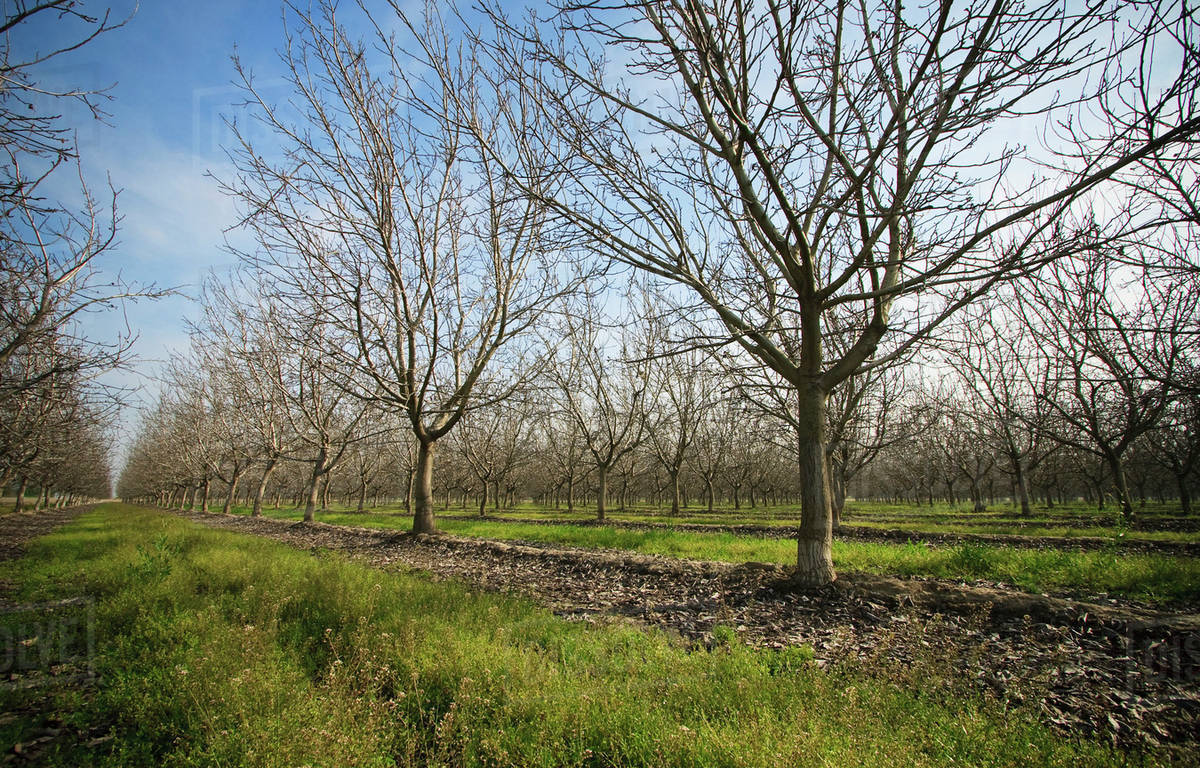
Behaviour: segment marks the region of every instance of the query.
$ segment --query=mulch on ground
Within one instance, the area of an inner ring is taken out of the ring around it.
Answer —
[[[58,509],[45,509],[37,512],[27,511],[18,513],[12,512],[0,515],[0,561],[15,559],[23,554],[29,541],[53,531],[85,512],[93,509],[95,505],[84,505]]]

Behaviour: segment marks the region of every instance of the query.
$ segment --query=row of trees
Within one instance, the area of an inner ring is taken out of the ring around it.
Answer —
[[[1179,362],[1195,359],[1194,290],[1137,295],[1139,285],[1117,284],[1097,265],[1075,260],[1058,264],[1036,294],[980,304],[923,355],[849,380],[827,410],[827,462],[835,524],[848,495],[932,503],[935,498],[982,507],[1006,497],[1027,516],[1037,498],[1049,506],[1082,496],[1102,506],[1111,497],[1129,521],[1148,496],[1178,499],[1187,514],[1200,473],[1199,389]],[[488,405],[470,409],[440,444],[439,468],[431,492],[442,509],[476,507],[480,515],[527,499],[570,511],[587,507],[603,519],[611,503],[670,511],[794,503],[803,491],[795,471],[797,426],[790,390],[737,359],[700,350],[673,337],[653,308],[663,304],[641,294],[617,323],[587,299],[564,306],[545,327],[540,374]],[[277,324],[294,322],[270,311],[232,323],[231,289],[247,277],[240,274],[230,281],[211,280],[191,355],[175,360],[161,401],[146,424],[121,480],[121,494],[171,506],[249,503],[258,515],[264,503],[304,504],[308,520],[332,498],[363,508],[401,499],[412,512],[419,471],[419,444],[396,412],[350,396],[350,383],[321,367],[325,352],[284,342],[298,331]]]
[[[838,496],[866,457],[906,438],[891,415],[904,398],[898,363],[943,347],[943,357],[915,377],[920,385],[954,367],[955,320],[984,297],[1004,297],[994,328],[1000,341],[1020,327],[1021,379],[1034,382],[1038,419],[1002,416],[1014,440],[1036,432],[1079,451],[1099,451],[1129,512],[1123,462],[1135,441],[1162,423],[1177,393],[1193,386],[1189,307],[1179,308],[1180,333],[1169,338],[1123,320],[1158,310],[1196,268],[1185,248],[1195,240],[1197,48],[1186,4],[946,2],[918,5],[812,0],[747,2],[650,0],[618,5],[571,0],[518,20],[488,7],[478,17],[443,16],[431,5],[420,20],[362,3],[356,11],[375,35],[365,43],[348,32],[332,2],[290,15],[282,59],[294,92],[282,106],[262,96],[248,72],[241,71],[248,102],[279,143],[255,145],[240,125],[230,154],[237,173],[224,181],[257,241],[234,280],[211,286],[187,380],[150,423],[170,424],[177,398],[197,401],[192,428],[223,398],[263,418],[267,460],[304,457],[310,517],[325,479],[384,412],[402,424],[414,447],[413,530],[434,531],[435,457],[460,430],[524,393],[551,407],[561,459],[592,476],[602,514],[612,479],[643,447],[670,473],[715,479],[701,435],[763,443],[746,414],[770,414],[784,425],[801,509],[796,581],[814,586],[832,581],[831,536]],[[614,311],[621,266],[653,283],[651,308],[614,330],[595,320]],[[136,492],[162,492],[174,483],[159,451],[139,450]],[[1120,379],[1098,344],[1138,356],[1144,339],[1160,354]],[[1069,291],[1074,276],[1094,282],[1093,259],[1105,265],[1092,308]],[[994,352],[958,338],[958,364],[969,367]],[[1145,277],[1146,299],[1131,304],[1120,292],[1136,284],[1118,263]],[[1033,472],[1032,452],[1014,442],[1017,475]],[[168,441],[171,429],[148,429],[142,446]],[[965,388],[993,404],[1000,399],[978,382]],[[1094,337],[1070,360],[1061,356],[1086,334]]]
[[[84,497],[106,498],[110,492],[110,430],[120,393],[99,383],[99,377],[125,364],[132,347],[134,334],[127,332],[105,341],[87,332],[87,322],[98,312],[111,310],[129,298],[154,296],[156,291],[104,274],[97,265],[116,243],[118,218],[115,189],[99,198],[84,184],[74,130],[63,114],[71,110],[82,111],[95,120],[103,119],[104,92],[50,87],[38,77],[47,62],[62,61],[73,51],[121,25],[105,15],[90,15],[72,0],[6,3],[0,21],[0,488],[15,491],[17,511],[24,507],[26,491],[38,490],[38,505]],[[28,31],[51,20],[72,30],[75,36],[57,48],[38,49]]]

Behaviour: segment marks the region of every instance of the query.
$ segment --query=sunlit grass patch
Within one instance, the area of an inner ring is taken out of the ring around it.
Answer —
[[[1127,758],[1097,743],[1064,739],[1035,722],[1033,713],[1009,710],[930,676],[848,667],[819,670],[806,651],[757,651],[741,645],[732,631],[719,631],[712,650],[690,649],[664,634],[617,624],[592,628],[564,621],[522,599],[473,592],[460,585],[374,570],[333,554],[318,557],[261,539],[205,529],[167,516],[113,505],[36,544],[27,558],[0,566],[24,599],[86,594],[97,600],[99,682],[92,691],[55,691],[44,704],[76,727],[107,727],[113,738],[96,745],[59,743],[46,758],[50,765],[573,765],[588,766],[687,765],[1097,765],[1120,764]],[[33,722],[19,718],[6,734],[16,741]]]

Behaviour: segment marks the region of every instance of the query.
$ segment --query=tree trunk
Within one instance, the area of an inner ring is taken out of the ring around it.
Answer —
[[[1032,515],[1028,482],[1022,463],[1018,457],[1014,456],[1013,461],[1016,489],[1020,506],[1020,515],[1024,517],[1028,517]]]
[[[840,527],[840,521],[843,508],[844,508],[845,492],[846,483],[840,471],[830,471],[831,491],[831,524],[833,529],[836,530]]]
[[[487,481],[482,481],[478,507],[478,514],[481,519],[486,516],[486,506],[488,498],[488,485]]]
[[[597,520],[602,521],[606,520],[606,503],[607,493],[608,467],[601,464],[598,468],[598,483],[597,506]]]
[[[825,419],[826,393],[814,384],[798,392],[797,438],[801,495],[801,519],[797,542],[797,567],[792,579],[798,586],[815,587],[832,583],[836,578],[832,560],[832,515],[825,449]]]
[[[414,495],[416,490],[417,476],[419,467],[414,467],[408,471],[408,480],[406,488],[405,505],[406,514],[414,514]],[[430,498],[432,501],[432,474],[430,474],[429,485]],[[431,454],[429,458],[430,464],[430,473],[432,473],[432,463],[433,459]],[[433,514],[431,501],[430,508],[430,514]],[[433,448],[431,444],[430,451],[432,452]]]
[[[271,458],[268,462],[257,488],[252,511],[252,516],[256,517],[261,516],[264,494],[270,478],[278,462],[277,458]]]
[[[433,534],[437,532],[434,516],[433,484],[434,444],[421,441],[419,445],[414,486],[412,491],[413,501],[413,520],[412,533],[417,534]]]
[[[203,481],[202,485],[203,491],[201,503],[201,512],[207,514],[209,511],[209,502],[211,486],[211,478],[206,476]]]
[[[707,498],[707,510],[710,514],[714,512],[715,500],[715,493],[712,480],[711,478],[706,476],[705,478]]]
[[[681,492],[679,478],[679,471],[677,469],[671,473],[672,487],[672,502],[671,513],[674,517],[680,514],[680,506]]]
[[[1125,474],[1121,457],[1115,454],[1111,454],[1105,457],[1113,476],[1113,481],[1122,518],[1127,522],[1132,522],[1134,518],[1134,511]]]
[[[366,508],[367,486],[367,481],[362,480],[358,497],[357,510],[358,513],[364,513]]]
[[[18,513],[22,512],[24,507],[25,495],[28,483],[27,477],[23,476],[20,479],[13,512]]]
[[[320,486],[320,478],[315,467],[310,481],[303,519],[306,523],[315,521],[315,510],[319,502]]]
[[[320,497],[321,487],[321,480],[327,471],[325,466],[328,455],[326,447],[321,447],[313,464],[309,485],[303,520],[311,523],[315,518],[315,511]]]
[[[1191,501],[1190,490],[1188,484],[1188,479],[1186,473],[1177,473],[1175,476],[1177,483],[1182,515],[1191,515]]]
[[[238,484],[242,475],[246,469],[238,467],[234,470],[231,476],[229,490],[223,506],[223,514],[227,515],[231,513],[231,509],[237,490]]]

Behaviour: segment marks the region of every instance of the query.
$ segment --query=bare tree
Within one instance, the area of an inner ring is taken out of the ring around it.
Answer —
[[[665,354],[656,360],[651,368],[646,408],[650,421],[647,426],[648,444],[657,460],[666,471],[671,491],[671,515],[679,515],[681,498],[680,477],[687,459],[693,450],[701,424],[716,406],[718,398],[719,374],[712,367],[706,353],[697,349],[687,349],[673,354]]]
[[[560,411],[564,418],[573,422],[591,458],[597,474],[597,519],[604,520],[606,515],[609,473],[617,463],[638,446],[644,437],[646,424],[645,401],[649,354],[633,345],[646,340],[630,332],[627,326],[615,328],[604,323],[594,299],[585,298],[563,312],[561,335],[564,341],[559,359],[552,360],[547,372],[556,384]]]
[[[946,361],[955,372],[969,397],[969,406],[962,409],[966,418],[975,420],[974,434],[1003,457],[1007,465],[1006,472],[1011,475],[1022,515],[1031,515],[1029,475],[1057,447],[1045,430],[1048,417],[1044,400],[1037,395],[1050,387],[1050,360],[1031,346],[1031,340],[1016,317],[996,303],[970,313],[956,330],[956,334],[943,345]]]
[[[803,507],[796,582],[815,586],[832,581],[830,496],[826,468],[826,402],[831,391],[860,369],[885,362],[876,352],[888,333],[899,336],[893,353],[900,354],[961,307],[1000,282],[1021,278],[1056,254],[1042,249],[1040,234],[1067,221],[1083,196],[1118,171],[1195,134],[1200,116],[1185,112],[1150,138],[1128,129],[1088,139],[1072,132],[1074,156],[1012,143],[1007,137],[1033,113],[1073,128],[1072,116],[1129,81],[1114,65],[1126,48],[1109,46],[1119,21],[1110,4],[972,2],[911,5],[820,0],[793,3],[651,0],[615,5],[587,0],[564,0],[553,17],[518,28],[496,12],[494,88],[521,93],[541,106],[544,119],[526,139],[530,166],[509,168],[531,194],[593,241],[608,256],[686,288],[724,324],[726,334],[791,384],[802,426],[800,481]],[[561,187],[542,184],[546,156],[566,173]],[[1151,19],[1129,44],[1162,28]],[[828,343],[833,331],[846,337],[834,347]],[[1030,178],[1029,167],[1049,169]]]
[[[129,331],[107,342],[88,337],[81,323],[88,314],[108,309],[128,299],[163,295],[150,287],[130,284],[118,277],[105,277],[97,265],[100,256],[113,248],[117,231],[116,191],[110,189],[108,202],[97,199],[83,182],[74,137],[75,128],[66,121],[60,108],[73,101],[84,106],[95,120],[105,116],[99,105],[109,96],[104,92],[70,88],[56,90],[39,81],[39,66],[67,55],[121,24],[110,21],[108,13],[89,15],[76,0],[17,1],[6,5],[0,19],[0,349],[0,400],[10,398],[48,378],[79,372],[92,376],[120,365],[130,354],[133,336]],[[12,40],[47,17],[57,17],[59,24],[74,22],[81,28],[77,38],[61,46],[19,57]],[[71,205],[49,197],[48,180],[74,173],[80,204]],[[41,349],[70,350],[69,354],[44,354]]]
[[[573,512],[576,495],[576,484],[583,481],[588,473],[583,466],[587,449],[579,423],[566,411],[559,409],[551,409],[543,418],[542,427],[543,458],[551,468],[553,485],[556,492],[565,493],[567,513]]]
[[[1176,490],[1183,514],[1190,515],[1192,511],[1192,486],[1197,478],[1197,472],[1200,468],[1200,396],[1189,394],[1173,403],[1164,414],[1158,428],[1147,435],[1147,447],[1155,462],[1168,473],[1176,485]]]
[[[529,460],[531,451],[530,433],[533,427],[532,412],[528,404],[517,400],[474,411],[465,417],[458,431],[454,449],[469,468],[480,485],[479,515],[484,517],[490,487],[495,510],[500,511],[502,504],[501,487],[517,469]]]
[[[1124,467],[1124,455],[1141,436],[1154,429],[1173,398],[1168,386],[1144,375],[1140,361],[1153,354],[1164,362],[1166,378],[1172,378],[1176,364],[1184,360],[1192,341],[1184,325],[1170,315],[1180,309],[1178,303],[1155,304],[1148,295],[1130,294],[1132,285],[1122,282],[1119,266],[1099,251],[1084,258],[1061,262],[1050,271],[1050,278],[1021,295],[1021,308],[1027,327],[1051,362],[1048,386],[1037,394],[1056,418],[1045,420],[1054,440],[1098,457],[1111,476],[1122,515],[1130,521],[1134,515]]]
[[[292,351],[292,347],[279,343],[278,315],[264,304],[259,274],[245,270],[233,272],[224,279],[214,274],[206,279],[199,298],[201,314],[193,326],[194,338],[209,349],[208,355],[220,372],[221,384],[237,409],[237,426],[230,425],[230,438],[243,441],[242,450],[249,459],[260,464],[251,515],[260,516],[266,490],[281,461],[295,453],[296,433],[289,428],[287,389],[281,385],[286,379],[287,360],[278,356]]]
[[[704,412],[697,426],[694,446],[688,457],[694,472],[704,482],[707,511],[714,512],[715,496],[715,481],[728,465],[731,449],[736,439],[736,434],[744,421],[745,409],[738,399],[725,396]]]
[[[402,415],[418,444],[413,531],[434,533],[433,476],[435,446],[472,408],[504,400],[533,369],[524,334],[561,290],[543,238],[541,203],[521,193],[503,173],[492,154],[480,150],[481,135],[494,150],[508,141],[476,88],[476,61],[454,58],[447,40],[439,44],[441,70],[453,80],[426,86],[415,61],[399,50],[392,35],[377,25],[371,46],[354,39],[338,21],[334,2],[320,2],[311,14],[294,10],[282,59],[293,90],[292,110],[285,113],[259,92],[249,72],[239,67],[245,92],[259,120],[280,141],[278,150],[253,145],[237,125],[241,144],[230,153],[239,173],[225,188],[244,203],[245,223],[258,237],[262,250],[245,258],[273,277],[278,300],[307,307],[332,338],[324,347],[328,367],[354,372],[344,380],[354,396]],[[425,29],[427,42],[441,35],[434,19]],[[503,360],[505,376],[484,377]],[[376,23],[361,6],[367,24]]]

